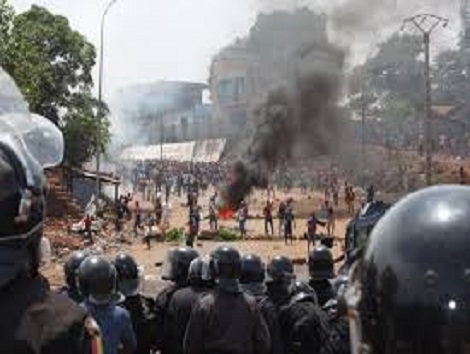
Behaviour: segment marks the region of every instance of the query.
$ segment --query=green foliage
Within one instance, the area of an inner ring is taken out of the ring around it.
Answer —
[[[72,30],[67,19],[62,16],[52,14],[45,8],[33,5],[31,9],[14,17],[3,64],[5,68],[13,77],[28,101],[31,111],[45,116],[55,122],[59,122],[59,109],[68,108],[74,92],[90,89],[93,83],[91,73],[96,57],[95,49],[79,32]]]
[[[237,241],[239,238],[238,234],[232,231],[227,229],[222,228],[220,229],[219,230],[217,236],[217,241],[226,242],[230,242]]]
[[[106,117],[107,109],[104,105],[102,109],[90,93],[93,86],[92,71],[96,61],[96,52],[94,46],[81,34],[71,28],[67,18],[50,13],[46,8],[34,5],[24,13],[15,15],[5,0],[0,0],[0,54],[1,64],[14,79],[28,102],[31,111],[45,116],[62,128],[65,140],[65,160],[69,165],[78,166],[87,161],[96,153],[98,141],[102,142],[98,148],[103,151],[110,138],[109,133],[109,123]]]
[[[165,233],[165,241],[168,242],[179,242],[183,240],[185,236],[184,229],[182,228],[174,228]]]
[[[390,39],[379,46],[378,51],[375,56],[369,58],[363,66],[356,68],[350,78],[350,91],[352,95],[359,95],[363,90],[368,97],[367,104],[367,110],[371,111],[374,105],[386,110],[391,106],[395,106],[410,107],[417,107],[422,104],[424,97],[424,63],[420,58],[423,52],[423,45],[421,36],[403,35],[394,34]],[[358,105],[357,98],[353,102],[354,106]]]
[[[9,38],[13,20],[14,16],[14,11],[11,5],[8,4],[7,0],[0,0],[0,64],[2,64]]]
[[[441,53],[437,56],[432,72],[432,77],[434,89],[434,100],[440,103],[459,105],[464,103],[466,99],[466,90],[467,80],[465,58],[460,49],[448,50]]]
[[[105,115],[100,119],[96,112],[99,112],[99,102],[92,97],[90,93],[73,94],[65,119],[67,124],[63,127],[64,138],[66,142],[64,161],[70,166],[78,167],[92,156],[96,155],[98,143],[100,143],[101,151],[103,151],[105,146],[109,143],[110,138],[109,129],[109,122]],[[107,112],[104,106],[102,111]]]

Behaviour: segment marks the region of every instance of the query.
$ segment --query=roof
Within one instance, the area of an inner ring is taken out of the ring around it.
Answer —
[[[135,146],[126,149],[121,153],[120,158],[123,160],[142,161],[147,160],[165,160],[183,162],[218,162],[225,147],[226,139],[207,139],[209,140],[194,141],[178,143],[169,143],[161,145]]]

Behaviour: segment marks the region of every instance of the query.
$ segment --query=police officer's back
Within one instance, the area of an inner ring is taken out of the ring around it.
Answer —
[[[84,300],[83,297],[78,288],[78,284],[77,275],[80,264],[90,255],[84,251],[76,251],[69,257],[64,266],[64,272],[66,284],[59,292],[67,296],[72,300],[79,304]]]
[[[469,289],[470,273],[470,222],[470,188],[458,186],[439,186],[426,189],[405,197],[391,208],[376,225],[369,238],[363,257],[352,270],[350,285],[346,297],[351,328],[351,352],[433,354],[468,353],[470,340],[470,293]]]
[[[177,248],[171,249],[167,252],[162,271],[162,279],[171,282],[171,284],[161,291],[157,296],[155,302],[156,348],[165,354],[170,354],[171,352],[168,346],[171,345],[170,339],[165,338],[169,333],[168,328],[165,324],[169,304],[174,293],[178,290],[187,286],[187,277],[190,263],[194,259],[198,257],[197,251],[189,247],[179,247]]]
[[[310,277],[309,284],[316,292],[320,306],[322,306],[331,299],[335,297],[331,281],[334,277],[334,264],[331,251],[326,246],[320,246],[314,248],[309,254],[309,273]]]
[[[51,167],[60,164],[63,154],[63,139],[59,130],[44,118],[37,116],[30,116],[25,101],[8,75],[0,67],[0,309],[0,353],[5,354],[25,354],[36,353],[40,354],[79,353],[86,352],[92,348],[86,323],[87,313],[66,296],[50,292],[48,283],[38,271],[41,258],[39,248],[43,234],[45,203],[43,166]]]
[[[134,354],[148,354],[155,344],[154,341],[156,331],[155,324],[155,317],[153,312],[154,308],[154,300],[145,297],[139,293],[139,286],[140,280],[138,267],[133,257],[125,253],[121,253],[115,257],[114,263],[118,277],[118,285],[120,293],[125,297],[124,301],[119,304],[128,311],[131,317],[132,326],[136,335],[137,343],[137,349]]]
[[[234,248],[221,246],[216,249],[211,255],[212,267],[217,284],[214,291],[200,298],[194,306],[188,326],[184,342],[184,352],[188,354],[210,354],[214,353],[235,354],[260,354],[269,353],[270,345],[270,335],[265,322],[260,313],[255,299],[240,290],[239,281],[241,269],[241,256]]]
[[[200,296],[210,291],[212,287],[210,279],[203,279],[203,268],[206,266],[204,257],[198,257],[191,262],[188,274],[188,286],[178,290],[174,293],[170,302],[165,323],[165,331],[168,331],[166,338],[169,342],[171,349],[171,353],[178,354],[183,353],[183,342],[188,322],[194,305]]]
[[[115,354],[122,353],[127,354],[134,353],[137,345],[134,331],[133,330],[130,315],[128,311],[115,305],[119,300],[119,294],[117,291],[117,277],[116,270],[112,263],[102,257],[96,256],[89,256],[80,266],[78,276],[80,290],[85,297],[82,307],[86,309],[99,325],[102,333],[104,348],[104,354]]]
[[[271,342],[271,353],[278,354],[283,353],[283,345],[281,336],[277,311],[275,306],[267,295],[267,291],[265,283],[265,275],[266,271],[265,266],[260,257],[254,254],[245,254],[242,258],[242,269],[240,281],[241,287],[247,294],[254,296],[258,304],[261,313],[267,325],[270,332]]]

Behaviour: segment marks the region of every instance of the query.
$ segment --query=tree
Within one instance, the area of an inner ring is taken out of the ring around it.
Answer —
[[[0,42],[1,64],[14,79],[28,102],[31,111],[47,117],[63,130],[65,142],[65,161],[70,165],[79,167],[96,153],[97,142],[101,140],[101,151],[109,141],[109,123],[106,116],[97,120],[99,104],[92,96],[91,91],[93,84],[91,71],[96,61],[96,52],[94,46],[82,35],[71,28],[67,19],[63,16],[51,14],[46,8],[33,5],[28,11],[15,16],[5,0],[0,0],[0,33],[5,34]],[[107,108],[104,104],[101,112],[107,112]]]
[[[14,11],[12,7],[7,3],[7,0],[0,0],[0,64],[2,64],[6,47],[10,34],[13,19],[14,15]]]
[[[58,124],[60,109],[67,108],[70,103],[74,92],[90,89],[93,83],[91,73],[96,57],[95,48],[80,33],[71,29],[68,21],[65,17],[51,14],[47,9],[34,5],[31,9],[14,17],[7,45],[3,64],[5,68],[13,77],[29,103],[31,111],[45,116]]]
[[[367,60],[365,64],[354,71],[350,81],[354,83],[351,87],[351,95],[358,95],[363,88],[370,95],[376,97],[376,101],[371,106],[381,107],[383,112],[388,107],[413,107],[416,109],[422,106],[424,98],[424,62],[420,60],[423,50],[422,38],[418,36],[394,34],[390,39],[379,46],[377,54],[373,57]]]
[[[100,151],[104,151],[110,140],[109,125],[109,121],[105,118],[101,120],[95,119],[99,110],[100,103],[91,96],[90,92],[84,92],[72,95],[66,116],[66,124],[63,128],[64,139],[66,140],[64,161],[71,166],[81,166],[81,164],[97,153],[98,137],[100,137]],[[107,112],[107,107],[103,107],[101,112]]]
[[[466,95],[467,76],[466,71],[465,59],[460,49],[459,48],[455,50],[449,50],[442,52],[437,56],[433,70],[434,101],[456,105],[461,105],[465,103]]]

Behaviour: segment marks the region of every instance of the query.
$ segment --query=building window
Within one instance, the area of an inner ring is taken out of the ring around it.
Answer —
[[[217,92],[220,103],[227,103],[238,102],[244,99],[245,95],[245,77],[236,77],[238,78],[227,79],[223,79],[218,82],[217,87]]]

